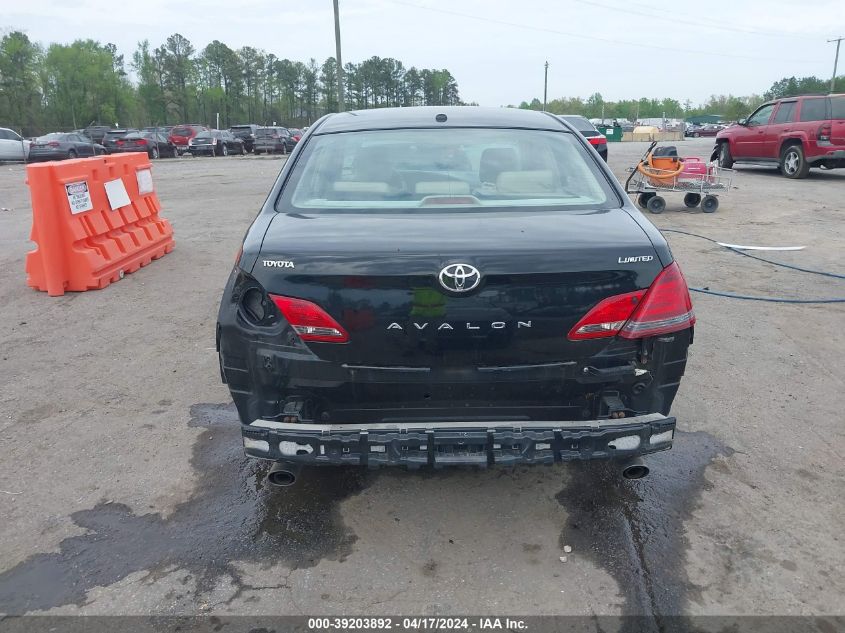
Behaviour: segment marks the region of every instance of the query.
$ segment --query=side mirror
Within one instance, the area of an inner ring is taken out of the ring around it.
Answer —
[[[739,125],[742,126],[746,126],[748,125],[748,121],[747,118],[742,118],[737,121],[738,126]]]

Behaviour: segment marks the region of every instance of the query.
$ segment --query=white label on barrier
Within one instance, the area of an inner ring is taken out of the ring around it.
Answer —
[[[122,179],[119,178],[114,180],[105,182],[105,189],[111,209],[114,210],[132,204]]]
[[[148,194],[154,192],[151,170],[147,169],[143,169],[136,172],[138,186],[140,194]]]
[[[66,194],[72,215],[92,210],[93,206],[89,190],[87,181],[78,182],[65,184]]]

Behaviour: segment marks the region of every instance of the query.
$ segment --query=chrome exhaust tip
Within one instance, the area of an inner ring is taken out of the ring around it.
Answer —
[[[631,460],[627,461],[622,464],[622,476],[626,479],[640,479],[649,474],[650,470],[639,457]]]
[[[267,475],[267,479],[270,484],[279,487],[288,487],[294,485],[298,478],[299,467],[283,462],[275,462],[271,468]]]

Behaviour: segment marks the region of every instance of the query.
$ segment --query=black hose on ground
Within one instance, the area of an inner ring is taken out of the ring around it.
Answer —
[[[822,304],[845,303],[845,298],[826,298],[800,299],[746,295],[712,290],[705,288],[688,287],[690,291],[717,296],[744,300],[796,304]],[[735,253],[773,265],[797,271],[840,279],[845,279],[845,275],[823,271],[805,268],[771,260],[748,253],[742,250],[722,245],[716,240],[706,236],[675,229],[659,229],[663,232],[677,233],[705,240],[720,245]]]

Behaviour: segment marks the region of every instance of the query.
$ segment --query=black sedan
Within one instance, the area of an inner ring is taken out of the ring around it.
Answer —
[[[176,147],[168,138],[165,134],[152,132],[131,132],[115,142],[116,146],[112,151],[113,153],[122,152],[146,152],[150,158],[155,159],[162,157],[174,157],[178,156]]]
[[[245,155],[246,151],[244,141],[236,137],[228,130],[207,130],[199,133],[189,141],[188,150],[193,156],[207,154],[213,156],[226,156],[230,154],[236,154]]]
[[[591,122],[584,117],[579,115],[561,115],[559,118],[573,126],[596,150],[606,162],[608,157],[607,139]]]
[[[69,159],[94,156],[105,153],[101,145],[96,144],[87,137],[78,133],[52,133],[38,138],[31,144],[28,161],[34,162]]]
[[[126,129],[111,129],[104,135],[102,143],[105,148],[107,153],[112,153],[118,151],[117,141],[123,139],[127,134],[139,132],[138,130],[133,128]]]

